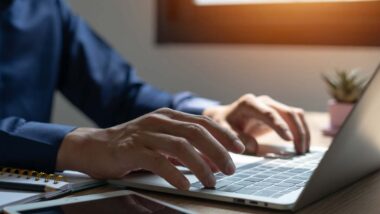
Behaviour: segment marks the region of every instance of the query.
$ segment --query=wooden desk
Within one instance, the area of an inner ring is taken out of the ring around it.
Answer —
[[[339,214],[354,213],[380,213],[380,172],[369,176],[353,185],[327,197],[299,211],[298,213],[335,213]],[[200,213],[213,213],[217,214],[224,213],[255,213],[259,214],[264,213],[286,213],[288,212],[276,211],[268,209],[236,205],[232,204],[199,199],[185,197],[139,190],[134,190],[150,196],[188,209]],[[328,118],[326,114],[322,113],[307,113],[307,119],[311,127],[313,145],[324,146],[328,146],[332,139],[322,135],[321,131],[328,123]],[[89,190],[78,193],[75,195],[80,195],[120,190],[111,186],[106,186],[98,188]]]

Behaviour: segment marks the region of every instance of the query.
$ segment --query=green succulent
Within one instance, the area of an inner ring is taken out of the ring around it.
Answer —
[[[349,103],[353,103],[357,102],[361,95],[367,82],[367,78],[359,78],[358,71],[354,70],[336,69],[334,73],[329,75],[325,74],[321,75],[326,83],[327,83],[328,89],[329,94],[338,102]]]

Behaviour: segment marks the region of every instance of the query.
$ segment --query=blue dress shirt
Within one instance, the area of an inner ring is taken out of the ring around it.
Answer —
[[[127,121],[162,107],[167,107],[194,114],[200,114],[205,107],[218,104],[214,101],[194,96],[188,92],[184,92],[173,95],[159,90],[144,82],[136,76],[135,69],[97,35],[81,18],[74,14],[62,0],[0,0],[0,166],[7,166],[49,171],[54,171],[58,149],[65,135],[76,127],[49,123],[54,93],[58,89],[72,103],[89,117],[100,127],[107,127]]]

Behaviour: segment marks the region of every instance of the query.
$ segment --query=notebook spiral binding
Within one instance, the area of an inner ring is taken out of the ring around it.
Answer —
[[[38,181],[44,179],[44,183],[45,182],[53,181],[54,184],[58,184],[59,182],[64,180],[63,175],[49,174],[43,172],[39,172],[32,170],[23,169],[6,167],[0,167],[0,176],[8,175],[9,176],[17,176],[17,178],[25,177],[27,179],[33,179],[36,181]]]

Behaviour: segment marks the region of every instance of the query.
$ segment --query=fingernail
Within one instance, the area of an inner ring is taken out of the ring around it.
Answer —
[[[234,141],[235,147],[237,150],[237,151],[241,153],[244,152],[245,148],[244,144],[239,140],[236,140]]]
[[[234,173],[236,169],[235,164],[231,161],[229,161],[225,170],[225,172],[229,175],[235,174]]]

